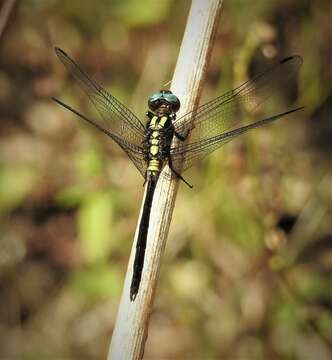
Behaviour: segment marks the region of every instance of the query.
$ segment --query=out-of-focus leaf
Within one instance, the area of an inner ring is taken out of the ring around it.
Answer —
[[[273,318],[273,321],[276,326],[280,326],[293,328],[297,326],[299,321],[299,318],[297,313],[298,309],[298,304],[295,303],[291,301],[287,302],[279,302],[274,310],[272,314]]]
[[[92,301],[108,298],[111,296],[119,296],[121,289],[123,280],[121,274],[116,269],[105,264],[96,264],[95,266],[82,270],[78,270],[73,273],[69,282],[68,286],[73,290],[80,294],[80,295],[88,298]]]
[[[174,2],[169,0],[160,1],[152,0],[147,0],[143,3],[135,0],[120,1],[115,8],[116,13],[121,19],[124,22],[130,26],[134,27],[141,26],[150,26],[155,25],[163,21],[167,16]]]
[[[256,220],[253,213],[245,202],[243,202],[233,190],[229,191],[226,185],[220,193],[219,198],[215,210],[215,216],[218,226],[225,235],[235,243],[246,249],[254,252],[261,249],[263,245],[261,229],[260,225]]]
[[[108,192],[101,192],[93,194],[86,197],[79,211],[78,216],[79,237],[81,242],[81,246],[85,259],[90,263],[99,260],[107,258],[109,250],[112,244],[112,227],[113,205],[111,197]]]
[[[331,312],[322,312],[319,317],[319,319],[318,324],[321,331],[325,336],[330,337],[331,337],[332,331],[332,317]]]
[[[36,182],[37,178],[37,174],[31,168],[25,167],[10,167],[0,166],[0,211],[7,211],[13,208],[19,204],[29,193],[32,189]]]
[[[56,201],[61,205],[65,207],[72,207],[77,205],[85,198],[86,194],[83,187],[75,185],[73,185],[65,188],[59,191],[56,196]]]
[[[331,282],[330,278],[324,276],[318,272],[312,271],[312,267],[301,267],[299,266],[293,270],[290,274],[290,282],[292,287],[296,287],[297,291],[303,297],[308,301],[312,301],[322,299],[320,298],[328,297],[331,292],[332,288]]]
[[[97,175],[101,173],[103,161],[101,154],[96,149],[92,147],[93,148],[88,148],[80,151],[77,155],[76,160],[76,164],[79,171],[82,176],[86,176]]]

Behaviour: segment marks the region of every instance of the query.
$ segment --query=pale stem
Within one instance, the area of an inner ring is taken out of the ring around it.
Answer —
[[[170,181],[160,178],[155,191],[151,211],[143,273],[139,291],[135,301],[131,302],[129,297],[133,263],[136,247],[138,231],[137,227],[130,257],[123,290],[108,356],[108,360],[125,360],[139,359],[143,357],[145,342],[147,337],[149,318],[152,308],[162,257],[164,251],[179,182],[175,181]],[[190,11],[172,82],[171,91],[181,100],[181,109],[178,116],[195,109],[198,103],[206,69],[210,56],[218,21],[220,16],[222,0],[193,0]],[[141,207],[140,218],[142,213]]]

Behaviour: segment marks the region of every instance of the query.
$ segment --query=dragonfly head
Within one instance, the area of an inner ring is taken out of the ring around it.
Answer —
[[[161,90],[158,92],[154,93],[149,97],[148,102],[149,109],[158,115],[158,116],[169,115],[178,111],[180,107],[180,102],[179,100],[171,91],[167,90]]]

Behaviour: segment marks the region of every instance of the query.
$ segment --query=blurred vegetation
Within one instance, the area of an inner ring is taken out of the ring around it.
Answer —
[[[86,99],[54,55],[53,46],[61,47],[80,63],[85,70],[143,119],[148,95],[171,79],[189,8],[190,1],[100,1],[95,2],[44,0],[18,0],[0,40],[0,137],[0,359],[101,359],[106,357],[143,192],[142,179],[125,155],[105,137],[81,123],[73,115],[53,104],[49,97],[56,95],[83,112],[92,111]],[[277,2],[233,0],[225,1],[202,101],[210,99],[242,82],[248,76],[278,59],[296,53],[305,58],[297,82],[285,89],[287,108],[304,104],[305,110],[272,126],[255,131],[225,146],[186,174],[195,187],[192,191],[182,186],[178,196],[152,316],[145,355],[149,359],[332,359],[332,220],[331,123],[332,107],[332,5],[331,1],[283,0]]]

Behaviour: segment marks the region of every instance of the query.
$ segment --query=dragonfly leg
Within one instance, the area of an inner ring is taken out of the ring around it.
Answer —
[[[183,181],[188,187],[193,188],[193,185],[189,183],[172,167],[172,162],[170,158],[169,157],[168,164],[171,170],[177,178]]]
[[[174,130],[174,135],[181,141],[185,141],[187,138],[189,134],[190,130],[187,130],[186,134],[184,136],[175,131]]]

